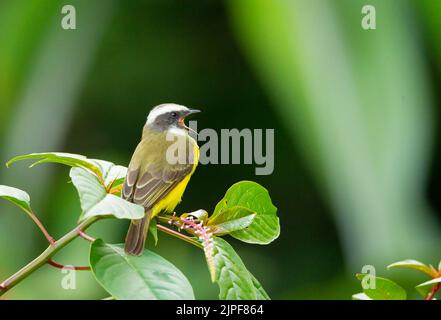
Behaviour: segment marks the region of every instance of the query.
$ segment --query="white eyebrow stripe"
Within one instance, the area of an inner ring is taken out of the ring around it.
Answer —
[[[186,107],[181,105],[170,103],[166,104],[163,104],[158,106],[151,110],[148,116],[147,120],[147,124],[150,124],[154,122],[157,117],[163,114],[174,111],[185,111],[190,110]]]

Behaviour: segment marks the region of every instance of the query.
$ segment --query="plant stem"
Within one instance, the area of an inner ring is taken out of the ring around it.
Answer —
[[[440,283],[436,283],[438,284],[435,284],[430,292],[426,297],[425,300],[432,300],[439,289],[440,289],[441,285]]]
[[[174,230],[168,228],[162,225],[158,224],[157,225],[157,229],[163,232],[173,236],[189,243],[201,249],[203,249],[203,245],[199,242],[196,240],[181,233]]]
[[[164,222],[171,224],[169,223],[173,222],[179,222],[180,220],[180,218],[176,216],[164,215],[158,215],[156,218],[161,221]]]
[[[66,234],[61,238],[48,247],[43,253],[20,270],[1,283],[0,284],[0,296],[1,296],[13,287],[19,283],[40,267],[47,263],[49,259],[53,256],[60,250],[72,241],[79,236],[79,231],[85,230],[99,219],[98,217],[91,217],[81,223],[75,228]]]
[[[91,225],[97,221],[100,217],[91,217],[80,224],[57,241],[53,241],[47,249],[32,261],[0,284],[0,297],[31,274],[36,270],[47,263],[56,267],[65,267],[51,259],[55,254],[77,237],[81,237],[89,241],[93,241],[94,239],[83,232]],[[197,247],[203,250],[203,245],[198,241],[177,231],[168,228],[158,223],[157,228],[161,231],[180,239]],[[30,215],[36,219],[33,219],[43,232],[48,239],[52,239],[35,215]],[[72,267],[76,270],[86,270],[86,267]]]
[[[47,263],[52,266],[59,269],[71,270],[86,271],[90,271],[90,267],[88,266],[78,266],[64,265],[57,262],[52,259],[48,259]]]
[[[44,226],[33,211],[28,212],[30,217],[42,232],[46,238],[48,240],[49,244],[54,245],[55,241],[53,237],[52,237]]]
[[[95,238],[92,237],[87,234],[82,230],[78,230],[78,234],[79,236],[87,241],[91,242],[95,241]]]

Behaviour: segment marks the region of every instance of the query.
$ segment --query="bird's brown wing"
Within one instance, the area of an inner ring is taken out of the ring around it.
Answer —
[[[152,208],[157,202],[163,198],[180,182],[193,170],[194,164],[190,162],[183,164],[168,164],[164,157],[158,156],[154,157],[146,157],[143,162],[139,162],[129,165],[128,172],[124,184],[122,194],[124,199],[143,206],[146,211]],[[190,153],[194,152],[191,149]]]

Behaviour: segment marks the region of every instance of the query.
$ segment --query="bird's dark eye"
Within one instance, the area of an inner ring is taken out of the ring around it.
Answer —
[[[172,112],[171,115],[174,119],[175,118],[178,116],[176,112]]]

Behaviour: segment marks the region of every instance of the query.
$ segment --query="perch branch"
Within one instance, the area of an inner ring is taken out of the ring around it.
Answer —
[[[0,284],[0,297],[16,285],[26,278],[36,270],[47,263],[56,253],[72,241],[79,236],[79,231],[85,230],[91,225],[96,222],[99,218],[95,217],[91,217],[81,223],[75,228],[56,241],[51,245],[39,256],[17,272],[1,283]]]
[[[158,224],[157,225],[157,229],[163,232],[173,236],[189,243],[196,246],[197,247],[203,249],[203,245],[201,243],[194,239],[179,232],[168,228],[162,225]]]

